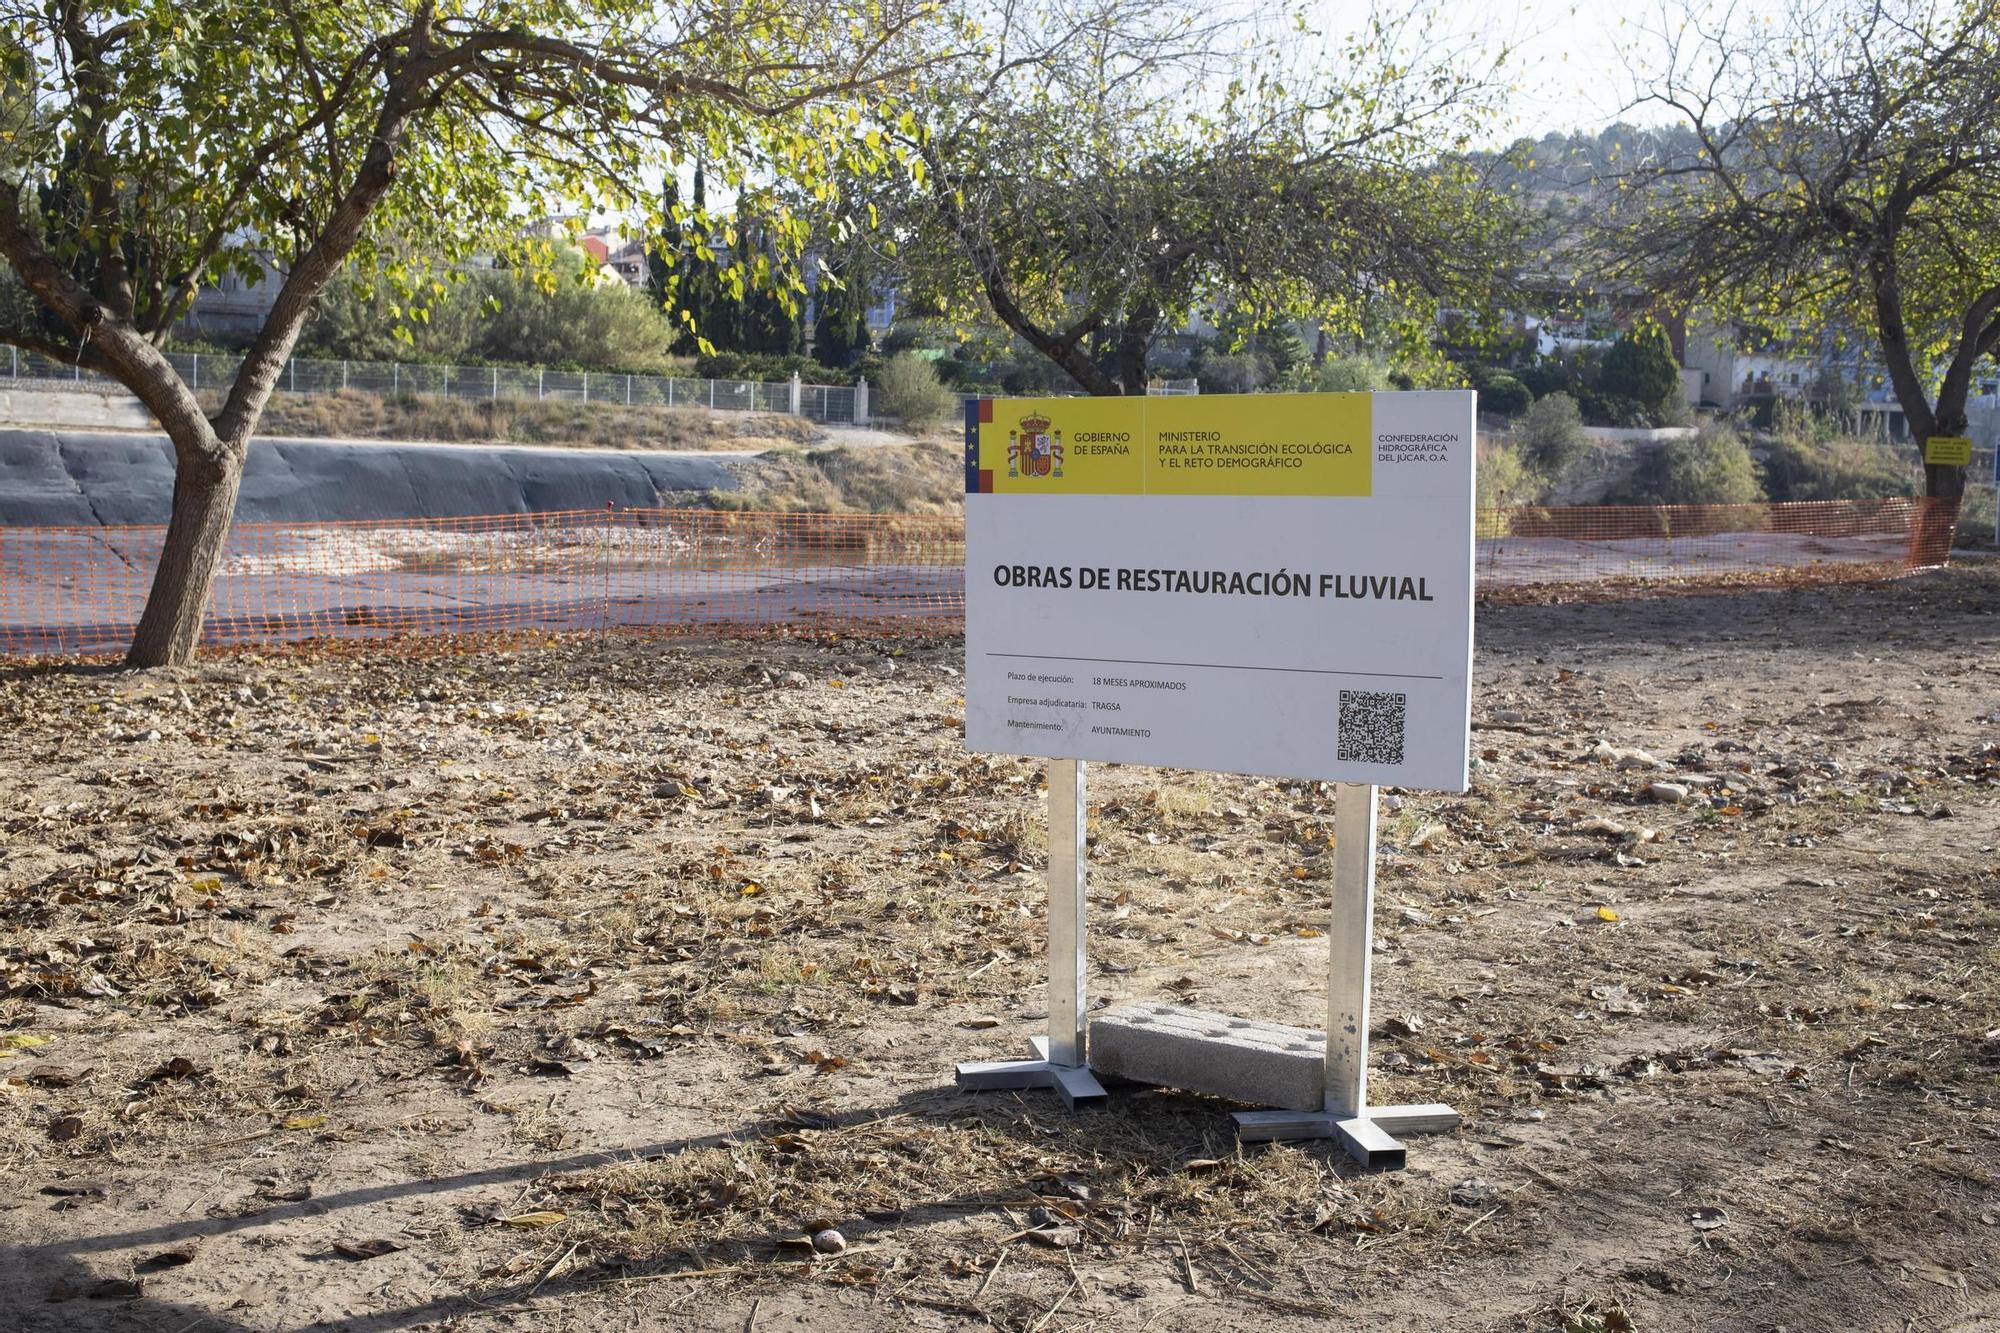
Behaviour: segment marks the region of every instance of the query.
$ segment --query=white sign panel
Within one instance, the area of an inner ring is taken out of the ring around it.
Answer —
[[[969,405],[967,435],[966,743],[974,750],[1453,790],[1467,786],[1474,520],[1474,395],[1468,391],[1415,393],[998,400]]]

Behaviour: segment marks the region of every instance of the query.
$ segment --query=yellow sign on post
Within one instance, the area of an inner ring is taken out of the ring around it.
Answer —
[[[1967,466],[1971,463],[1972,441],[1966,436],[1931,436],[1926,440],[1924,455],[1926,464],[1945,466]]]

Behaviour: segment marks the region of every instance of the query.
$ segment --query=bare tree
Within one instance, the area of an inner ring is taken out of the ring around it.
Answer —
[[[1503,54],[1423,36],[1431,12],[1417,6],[1377,15],[1343,45],[1264,13],[1218,12],[1190,0],[1016,0],[998,7],[980,70],[931,91],[907,140],[927,169],[920,191],[901,200],[903,267],[914,289],[963,314],[991,314],[1092,394],[1143,393],[1154,339],[1204,311],[1252,328],[1305,319],[1355,329],[1365,313],[1408,302],[1426,335],[1439,301],[1475,305],[1495,288],[1517,235],[1512,207],[1482,186],[1461,156],[1494,101]]]
[[[1621,197],[1604,235],[1609,268],[1759,329],[1807,339],[1870,331],[1919,449],[1932,435],[1963,435],[1975,369],[2000,348],[2000,0],[1796,0],[1774,24],[1731,12],[1711,27],[1691,8],[1663,10],[1658,71],[1646,77],[1637,105],[1672,111],[1694,130],[1694,146],[1633,167],[1620,179]],[[1926,465],[1927,494],[1953,498],[1964,491],[1963,466]]]
[[[176,477],[169,534],[128,660],[142,666],[181,662],[192,654],[233,512],[252,432],[317,295],[353,253],[372,258],[379,239],[405,227],[465,248],[494,241],[520,215],[630,205],[675,155],[699,155],[728,180],[882,170],[888,152],[855,132],[849,105],[909,80],[945,52],[929,0],[674,0],[661,6],[630,0],[480,0],[441,6],[433,0],[214,0],[193,10],[154,4],[0,0],[0,57],[9,135],[0,148],[0,247],[17,285],[0,297],[0,340],[114,375],[156,415],[175,445]],[[279,291],[220,409],[210,416],[161,350],[199,286],[226,273],[259,274],[266,253],[279,260]]]

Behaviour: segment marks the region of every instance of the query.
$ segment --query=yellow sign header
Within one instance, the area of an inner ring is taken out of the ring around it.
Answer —
[[[1373,442],[1371,397],[1368,393],[980,400],[968,425],[967,492],[1013,494],[1157,494],[1269,496],[1368,496],[1371,492]]]

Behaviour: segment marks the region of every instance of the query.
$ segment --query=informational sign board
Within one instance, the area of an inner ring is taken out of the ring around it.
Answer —
[[[1957,436],[1931,436],[1926,439],[1924,453],[1926,465],[1965,466],[1970,465],[1972,454],[1972,442],[1969,437]]]
[[[981,400],[967,406],[967,744],[973,750],[1452,790],[1467,786],[1474,532],[1475,400],[1471,392]]]

